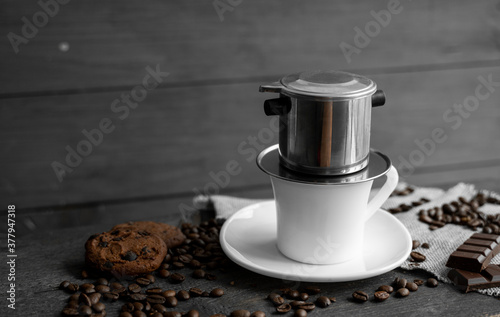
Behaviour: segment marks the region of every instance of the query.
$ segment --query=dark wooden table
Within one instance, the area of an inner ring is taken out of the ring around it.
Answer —
[[[68,295],[55,288],[64,279],[82,283],[79,277],[83,261],[84,243],[88,236],[128,220],[153,220],[178,225],[184,212],[198,220],[202,215],[192,205],[191,198],[199,193],[231,195],[254,198],[272,198],[270,180],[254,165],[255,154],[278,140],[271,128],[271,119],[263,114],[262,101],[276,96],[258,93],[258,85],[276,80],[286,74],[307,69],[342,69],[371,77],[387,95],[387,105],[372,111],[371,146],[390,156],[405,181],[415,185],[448,188],[459,182],[473,183],[479,188],[500,192],[500,104],[499,1],[402,1],[386,26],[382,26],[364,47],[346,59],[341,43],[355,45],[356,32],[377,21],[374,16],[389,10],[388,1],[264,1],[221,1],[232,6],[223,13],[213,3],[190,0],[180,2],[74,1],[63,4],[44,21],[45,9],[34,1],[10,0],[0,3],[0,58],[0,209],[1,256],[5,257],[0,266],[1,316],[58,316]],[[324,293],[336,297],[338,301],[326,310],[316,309],[310,316],[353,315],[494,315],[500,312],[498,299],[474,293],[463,294],[450,285],[441,284],[435,289],[423,287],[406,299],[390,298],[387,302],[358,304],[349,300],[351,293],[359,288],[372,293],[379,285],[391,282],[395,277],[428,278],[427,272],[395,270],[363,281],[321,284]],[[195,306],[206,315],[241,308],[273,312],[270,304],[263,299],[270,291],[291,283],[262,276],[235,266],[228,273],[220,273],[216,282],[189,280],[172,288],[223,286],[227,294],[221,299],[200,298],[179,304],[179,311]],[[16,205],[16,311],[7,309],[7,205]],[[228,163],[235,161],[241,169],[226,182],[217,184],[213,177],[225,171]],[[91,150],[84,149],[89,134],[104,123],[110,131],[94,138]],[[68,164],[67,155],[79,147],[86,154]],[[447,138],[442,144],[431,140],[436,128]],[[66,173],[57,175],[54,168],[58,164],[67,165]],[[115,317],[119,304],[108,307],[108,314]],[[151,74],[156,72],[159,85],[153,89]],[[13,33],[25,40],[12,45]],[[37,32],[28,26],[37,17]],[[134,96],[138,101],[127,105],[127,96]],[[148,79],[150,91],[140,87]]]

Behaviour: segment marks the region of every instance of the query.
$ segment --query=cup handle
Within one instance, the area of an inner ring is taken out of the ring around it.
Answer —
[[[367,208],[367,215],[366,220],[373,216],[373,215],[383,204],[391,194],[396,187],[398,183],[399,177],[398,173],[395,167],[391,165],[391,167],[386,174],[386,181],[378,192],[369,202]]]

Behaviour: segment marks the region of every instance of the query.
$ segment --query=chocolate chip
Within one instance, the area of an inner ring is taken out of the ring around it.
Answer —
[[[123,259],[127,261],[132,261],[136,260],[138,256],[135,252],[131,251],[127,251],[125,255],[122,256],[122,260]]]

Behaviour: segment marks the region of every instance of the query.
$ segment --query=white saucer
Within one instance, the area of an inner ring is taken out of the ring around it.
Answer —
[[[317,265],[301,263],[287,258],[277,249],[276,242],[277,235],[276,212],[274,200],[270,200],[245,207],[226,220],[220,232],[220,240],[223,250],[230,259],[243,267],[260,274],[286,280],[317,282],[339,282],[357,280],[379,275],[400,266],[408,257],[412,246],[412,239],[406,227],[387,211],[379,210],[369,219],[366,225],[363,251],[358,257],[350,261],[338,264],[328,265]]]

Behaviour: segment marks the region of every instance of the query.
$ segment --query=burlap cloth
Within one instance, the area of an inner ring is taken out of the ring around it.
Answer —
[[[429,202],[405,212],[395,214],[396,218],[404,224],[409,231],[413,240],[417,240],[422,243],[427,242],[430,246],[429,250],[419,247],[414,250],[426,255],[426,260],[417,265],[407,259],[400,267],[407,270],[421,269],[434,274],[441,282],[452,283],[446,276],[450,269],[444,266],[450,254],[474,233],[471,229],[460,225],[448,224],[441,228],[431,231],[428,225],[418,220],[418,210],[423,209],[429,209],[456,200],[461,196],[469,200],[479,192],[500,199],[500,194],[484,190],[478,190],[471,184],[460,183],[446,191],[438,188],[421,187],[411,186],[414,190],[411,194],[404,196],[392,196],[383,204],[383,209],[395,208],[403,203],[410,204],[423,198],[428,198]],[[198,196],[194,198],[194,205],[199,208],[206,208],[211,202],[218,218],[227,218],[242,208],[263,200],[242,198],[218,195],[208,196]],[[495,214],[500,213],[500,205],[486,204],[479,209],[486,214]],[[494,296],[500,296],[500,287],[477,291],[483,294]],[[490,262],[494,264],[500,264],[500,254]],[[401,190],[408,186],[404,183],[400,183],[396,190]]]

